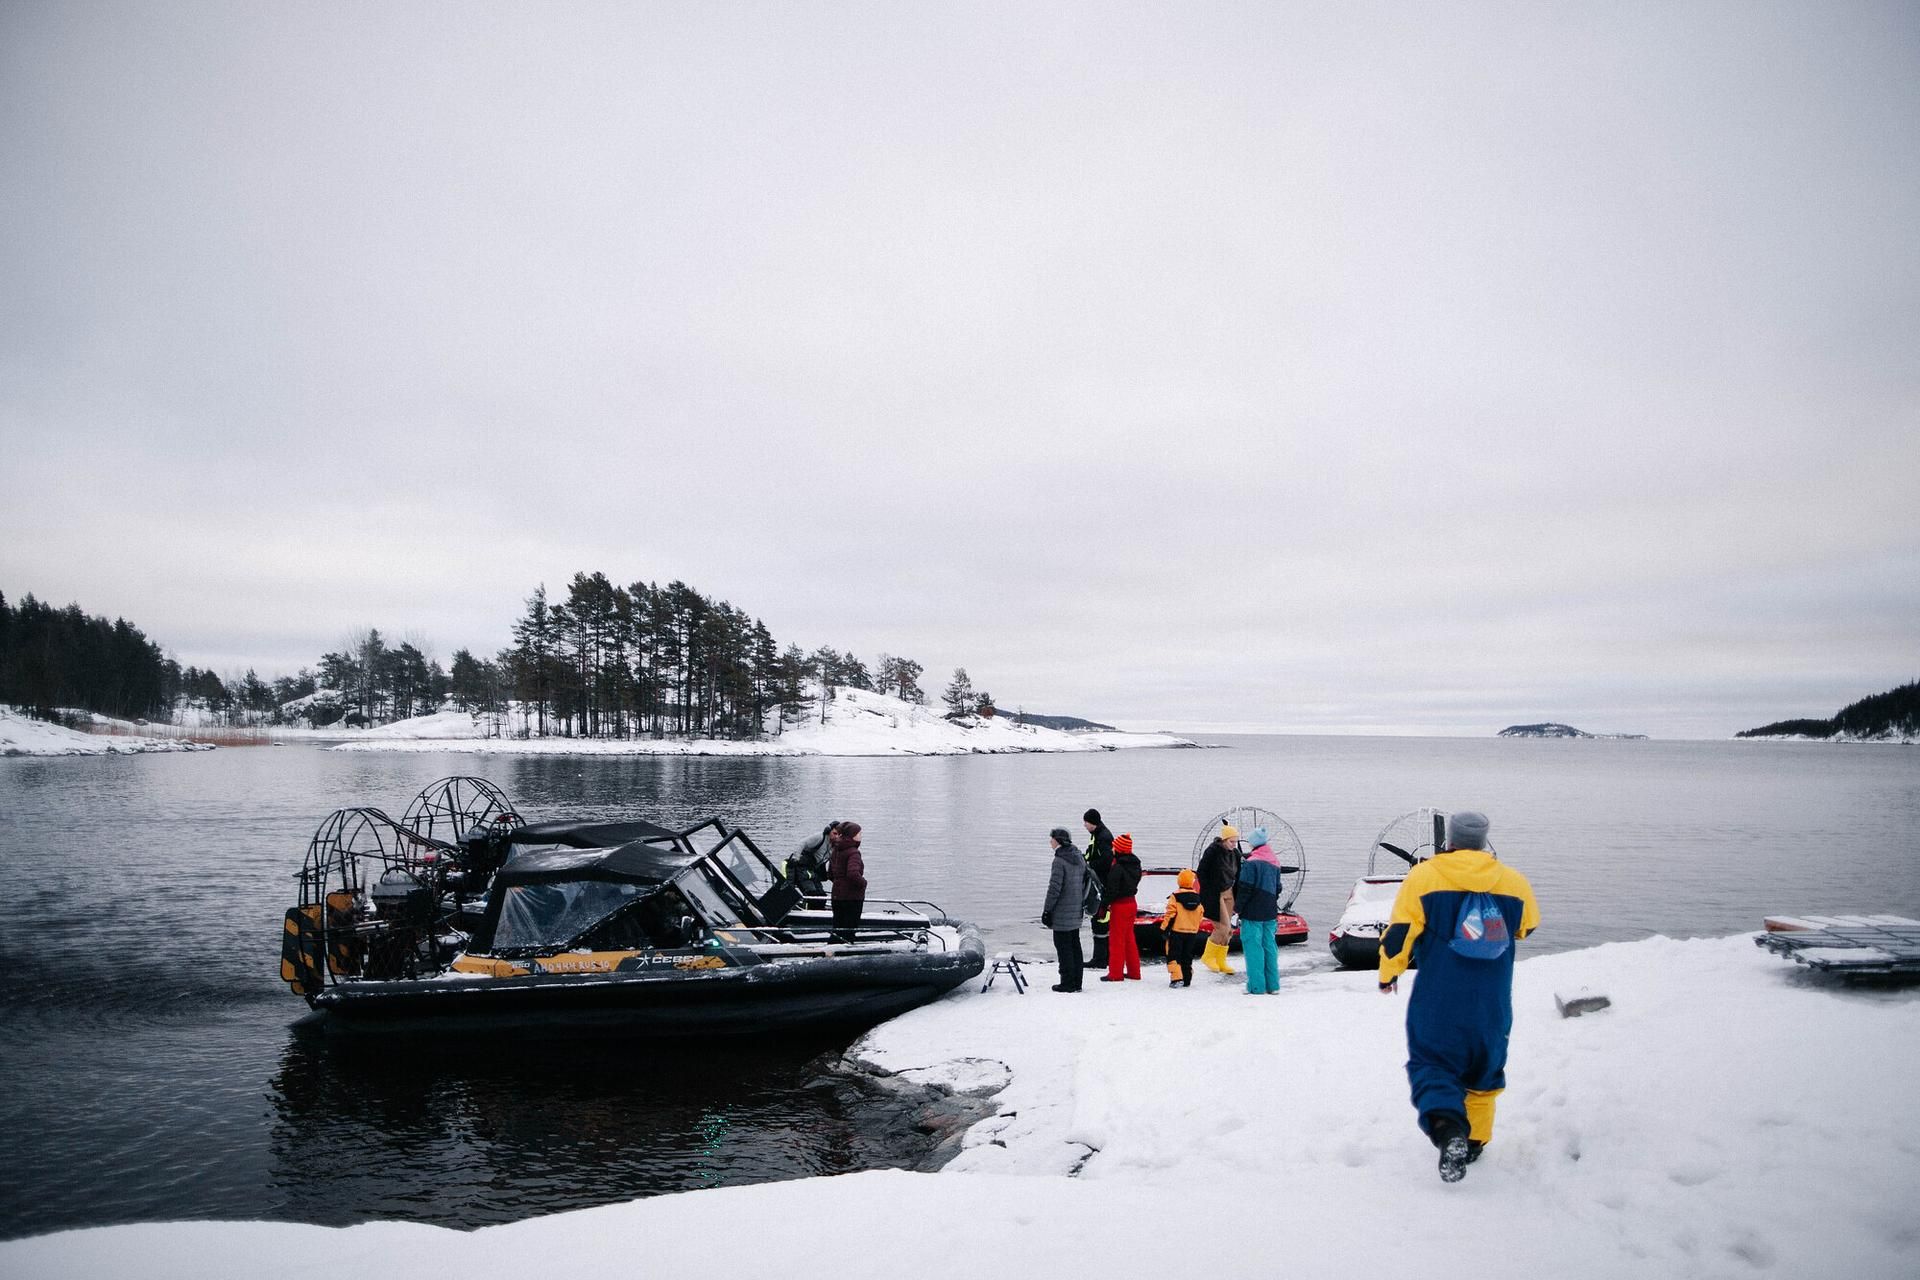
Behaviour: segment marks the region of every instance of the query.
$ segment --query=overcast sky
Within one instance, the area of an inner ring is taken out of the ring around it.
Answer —
[[[365,624],[492,653],[532,587],[598,568],[617,581],[683,579],[761,616],[780,640],[916,656],[938,682],[959,663],[1005,704],[1149,725],[1478,733],[1546,717],[1594,729],[1705,736],[1837,706],[1920,675],[1920,14],[1916,4],[607,4],[0,4],[0,589],[130,618],[186,663],[290,672]]]

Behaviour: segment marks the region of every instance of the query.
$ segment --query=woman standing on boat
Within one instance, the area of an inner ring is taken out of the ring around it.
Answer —
[[[831,898],[832,915],[837,939],[842,942],[852,942],[855,938],[854,930],[861,922],[867,886],[860,846],[861,825],[856,822],[843,821],[831,837],[831,853],[826,874],[832,883]]]
[[[1047,891],[1043,906],[1042,923],[1052,934],[1062,980],[1051,988],[1060,993],[1073,993],[1082,990],[1083,956],[1081,948],[1080,923],[1083,918],[1088,870],[1068,831],[1062,827],[1049,832],[1053,854]]]

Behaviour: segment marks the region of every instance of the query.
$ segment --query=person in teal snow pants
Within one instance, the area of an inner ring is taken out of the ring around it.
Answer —
[[[1269,845],[1270,833],[1263,826],[1251,832],[1248,838],[1253,848],[1243,861],[1235,886],[1234,899],[1240,919],[1240,932],[1249,994],[1278,994],[1280,986],[1276,929],[1280,883],[1279,863]]]

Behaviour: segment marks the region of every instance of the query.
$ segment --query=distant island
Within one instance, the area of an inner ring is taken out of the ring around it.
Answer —
[[[1018,724],[1038,726],[1044,728],[1066,731],[1093,731],[1118,732],[1114,726],[1069,715],[1046,715],[1037,713],[1017,712],[1011,714],[1000,712]]]
[[[1891,741],[1911,743],[1920,738],[1920,681],[1914,681],[1883,693],[1863,698],[1843,708],[1830,719],[1789,719],[1738,732],[1736,738],[1790,738],[1845,741]]]
[[[1533,724],[1515,725],[1502,729],[1497,736],[1505,738],[1570,738],[1626,740],[1645,740],[1645,734],[1599,734],[1587,732],[1566,724],[1554,722],[1543,722]]]

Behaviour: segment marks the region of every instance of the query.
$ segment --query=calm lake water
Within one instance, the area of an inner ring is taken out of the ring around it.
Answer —
[[[869,1098],[819,1068],[816,1045],[667,1054],[638,1045],[340,1046],[290,1031],[304,1007],[277,979],[280,921],[310,832],[331,808],[370,803],[398,813],[418,788],[452,772],[491,777],[531,816],[638,814],[671,826],[725,814],[778,856],[834,815],[860,819],[873,894],[930,899],[982,925],[993,948],[1051,953],[1036,917],[1049,855],[1045,832],[1096,805],[1153,863],[1185,863],[1202,823],[1226,806],[1257,803],[1289,818],[1307,847],[1310,871],[1299,906],[1314,928],[1312,941],[1283,955],[1285,967],[1327,964],[1324,941],[1376,831],[1397,813],[1426,804],[1487,811],[1500,854],[1532,877],[1546,922],[1529,949],[1549,951],[1656,935],[1716,935],[1754,929],[1763,913],[1881,910],[1920,916],[1920,749],[1787,743],[1697,743],[1284,737],[1217,739],[1219,750],[917,759],[519,758],[329,752],[305,746],[102,759],[0,760],[0,973],[0,1237],[102,1223],[208,1217],[289,1219],[330,1223],[394,1217],[466,1227],[681,1189],[871,1167],[900,1159],[901,1145]]]

